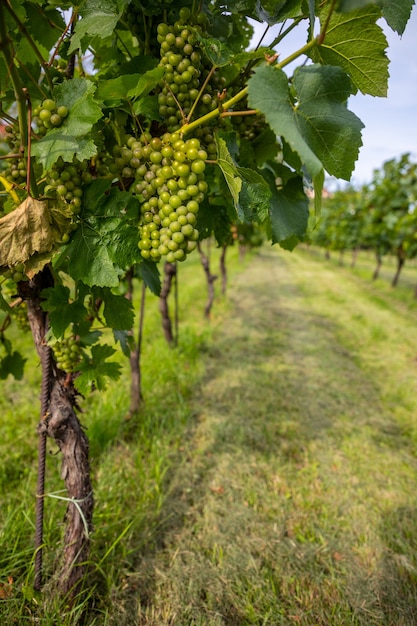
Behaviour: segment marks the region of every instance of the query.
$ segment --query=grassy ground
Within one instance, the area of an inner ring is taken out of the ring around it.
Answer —
[[[4,623],[78,624],[80,612],[88,606],[86,624],[163,626],[278,625],[330,626],[351,625],[413,626],[417,612],[416,498],[417,460],[416,390],[417,352],[416,304],[411,287],[403,283],[394,292],[385,280],[370,282],[372,260],[364,257],[355,270],[303,249],[292,254],[268,248],[242,265],[231,253],[228,299],[217,298],[209,325],[202,318],[206,292],[197,258],[180,267],[181,320],[179,349],[165,347],[155,301],[148,306],[144,366],[146,407],[138,422],[125,422],[129,378],[90,402],[84,419],[90,440],[96,499],[95,529],[92,550],[91,594],[70,610],[30,594],[31,576],[36,406],[27,388],[7,380],[1,399],[5,434],[2,439],[1,564],[0,611]],[[52,498],[47,501],[46,541],[50,556],[58,543],[64,503]],[[48,471],[49,491],[60,490],[58,457],[51,455]],[[36,386],[38,371],[32,367],[28,383]],[[47,572],[53,568],[53,557],[46,557]],[[15,578],[10,589],[6,586],[8,574]]]

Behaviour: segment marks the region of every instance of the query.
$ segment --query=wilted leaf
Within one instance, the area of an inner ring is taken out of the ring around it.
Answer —
[[[32,263],[27,264],[26,269],[31,268],[32,273],[35,273],[36,262],[32,259],[33,255],[42,255],[41,266],[45,265],[51,258],[51,254],[64,233],[68,229],[69,221],[64,211],[57,207],[54,201],[46,199],[40,200],[28,197],[18,208],[0,219],[0,266],[7,266],[12,267],[19,263],[26,263],[31,259]],[[37,267],[37,272],[41,268]]]

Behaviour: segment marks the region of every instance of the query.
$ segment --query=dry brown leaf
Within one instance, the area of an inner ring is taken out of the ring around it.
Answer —
[[[210,491],[214,493],[222,495],[224,492],[224,487],[222,486],[216,486],[212,485],[211,487],[210,485]]]
[[[29,197],[17,208],[0,219],[0,267],[13,267],[20,263],[26,263],[35,255],[43,255],[43,259],[37,260],[33,259],[29,265],[35,267],[39,272],[39,264],[43,267],[51,258],[50,254],[68,228],[70,222],[68,218],[70,214],[55,205],[54,201],[46,199],[40,200]]]
[[[8,579],[8,583],[0,582],[0,599],[5,599],[11,596],[13,591],[12,587],[13,581],[13,577],[9,576]]]

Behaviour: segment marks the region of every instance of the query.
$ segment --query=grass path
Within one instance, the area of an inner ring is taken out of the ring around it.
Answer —
[[[130,575],[142,603],[137,608],[138,624],[206,625],[287,624],[339,626],[344,624],[410,626],[417,620],[417,570],[416,445],[417,328],[413,313],[346,269],[336,268],[303,252],[290,254],[267,250],[254,259],[229,290],[231,309],[206,356],[206,374],[193,400],[196,417],[166,478],[167,493],[160,515],[158,537]]]

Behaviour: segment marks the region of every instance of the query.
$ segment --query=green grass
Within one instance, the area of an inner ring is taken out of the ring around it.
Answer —
[[[14,579],[8,598],[0,601],[1,623],[210,626],[252,624],[322,626],[356,625],[411,626],[417,613],[417,539],[415,489],[417,474],[416,379],[417,335],[412,267],[408,271],[409,282],[393,290],[385,278],[371,282],[372,259],[363,259],[354,270],[306,249],[290,253],[268,248],[240,264],[235,250],[229,256],[230,281],[227,299],[217,296],[211,322],[204,321],[205,282],[196,256],[180,267],[180,346],[172,351],[164,342],[155,298],[147,301],[143,370],[146,404],[138,420],[126,421],[129,382],[127,368],[120,383],[86,401],[83,421],[88,428],[96,502],[88,593],[72,607],[31,594],[37,407],[39,370],[33,365],[24,384],[6,380],[0,402],[3,418],[0,582]],[[46,502],[46,576],[52,572],[66,503],[50,498]],[[60,491],[59,456],[52,454],[48,460],[48,492]]]

